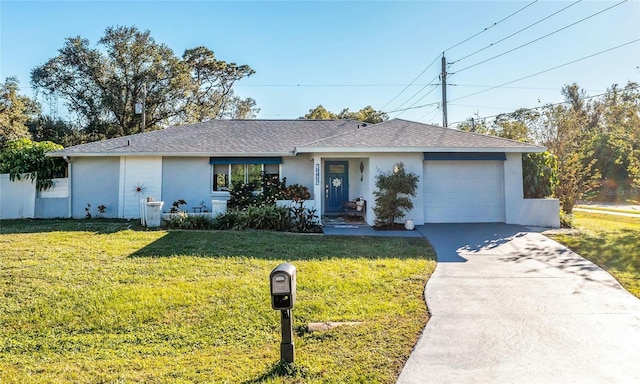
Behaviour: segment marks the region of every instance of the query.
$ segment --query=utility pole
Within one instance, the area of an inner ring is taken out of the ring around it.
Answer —
[[[143,84],[142,87],[143,94],[142,103],[142,123],[141,132],[144,132],[146,123],[146,84]]]
[[[447,74],[446,65],[446,59],[443,51],[442,58],[442,70],[441,74],[442,90],[442,102],[443,122],[443,126],[446,127],[448,126],[447,117],[447,108],[446,85],[446,78]]]
[[[140,101],[135,104],[135,114],[137,115],[141,115],[141,127],[140,131],[144,133],[146,122],[146,85],[142,83],[142,97]]]

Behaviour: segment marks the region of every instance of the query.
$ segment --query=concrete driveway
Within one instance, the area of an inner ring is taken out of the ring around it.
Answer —
[[[525,227],[502,224],[446,224],[421,226],[417,229],[433,244],[438,256],[438,265],[426,287],[425,296],[431,318],[399,378],[397,383],[640,383],[640,301],[621,287],[608,273],[554,241]]]

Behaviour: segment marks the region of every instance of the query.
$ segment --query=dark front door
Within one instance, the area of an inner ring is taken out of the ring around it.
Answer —
[[[349,193],[348,192],[348,161],[325,161],[325,203],[325,214],[342,213],[343,202],[348,200]]]

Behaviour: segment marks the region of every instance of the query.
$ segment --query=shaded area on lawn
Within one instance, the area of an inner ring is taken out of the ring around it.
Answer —
[[[147,229],[141,225],[139,219],[133,220],[111,219],[85,219],[81,220],[73,219],[17,219],[15,220],[0,220],[0,234],[21,233],[37,233],[60,232],[87,232],[99,234],[107,234],[114,233],[126,230],[141,230],[146,231]]]
[[[306,235],[281,232],[255,231],[169,231],[163,236],[133,253],[130,257],[171,257],[177,255],[203,257],[242,257],[271,260],[299,260],[349,258],[379,259],[392,257],[401,259],[412,258],[428,249],[431,257],[436,257],[425,238],[399,238],[360,236],[343,237],[339,236],[328,238],[321,235],[310,234]]]

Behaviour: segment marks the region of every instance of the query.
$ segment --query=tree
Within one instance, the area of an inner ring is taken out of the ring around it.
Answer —
[[[373,124],[388,120],[388,116],[385,112],[374,110],[371,106],[367,106],[356,112],[352,112],[347,108],[343,109],[340,113],[336,114],[329,111],[320,104],[316,108],[312,109],[304,116],[300,119],[314,119],[318,120],[341,119],[349,119]]]
[[[221,118],[240,119],[255,119],[260,110],[256,105],[256,101],[252,98],[248,97],[249,98],[242,99],[230,93],[230,101],[227,105],[223,106],[223,110],[221,112]]]
[[[44,190],[52,187],[52,178],[63,176],[66,168],[66,164],[64,160],[60,158],[54,158],[46,156],[46,153],[64,148],[57,144],[50,142],[34,142],[29,139],[23,138],[8,142],[4,149],[0,153],[0,173],[9,173],[10,181],[20,180],[24,177],[29,178],[32,182],[36,180],[36,188],[39,190]]]
[[[523,170],[523,186],[525,198],[543,198],[553,196],[554,190],[558,183],[558,168],[556,156],[547,151],[542,153],[531,153],[523,154],[522,164]]]
[[[531,132],[531,128],[539,118],[539,113],[529,110],[523,109],[519,109],[514,112],[496,116],[494,120],[488,123],[483,119],[473,119],[458,126],[458,129],[465,131],[491,135],[523,142],[532,142]]]
[[[322,120],[328,120],[337,119],[338,117],[337,115],[330,112],[322,105],[319,105],[315,108],[310,110],[305,116],[301,117],[301,119]]]
[[[356,112],[350,112],[348,108],[343,109],[338,115],[338,118],[343,119],[348,119],[353,120],[360,121],[373,124],[388,120],[388,116],[385,112],[374,110],[370,105],[363,108]]]
[[[585,101],[585,93],[575,83],[564,87],[562,91],[566,101],[562,104],[545,108],[543,115],[544,122],[540,127],[539,137],[544,140],[540,143],[547,147],[549,151],[557,157],[558,165],[558,183],[555,189],[555,196],[559,199],[564,212],[571,213],[574,206],[585,194],[598,185],[595,181],[599,176],[592,151],[588,149],[586,143],[598,122],[597,110]]]
[[[382,172],[376,175],[376,186],[378,190],[373,192],[375,199],[376,205],[373,209],[376,216],[376,225],[383,228],[392,228],[397,219],[404,217],[407,211],[413,209],[413,203],[410,197],[416,197],[417,184],[420,177],[412,173],[406,173],[403,162],[395,163],[394,170],[387,172]]]
[[[230,94],[230,90],[235,81],[254,72],[247,66],[241,66],[216,59],[211,51],[203,47],[187,50],[180,60],[168,46],[155,42],[148,30],[143,32],[134,27],[108,27],[98,43],[98,47],[92,48],[88,40],[79,36],[67,39],[59,54],[31,72],[32,83],[35,88],[49,94],[54,92],[65,101],[69,111],[77,117],[79,124],[89,133],[108,138],[132,134],[184,122],[195,122],[217,117]],[[142,128],[141,114],[136,114],[136,104],[145,102],[145,124]]]
[[[235,82],[256,72],[247,65],[238,65],[234,63],[229,63],[216,59],[213,51],[205,47],[199,47],[186,50],[182,57],[190,72],[191,82],[190,92],[185,109],[185,121],[190,123],[221,118],[227,110],[233,110],[236,105],[244,116],[250,116],[255,108],[255,100],[250,98],[243,100],[233,95],[232,87]]]
[[[38,116],[37,118],[31,119],[27,125],[33,140],[38,142],[49,141],[67,147],[84,143],[85,142],[92,141],[82,131],[75,129],[67,122],[59,118],[54,119],[52,116]]]
[[[640,182],[640,93],[637,83],[630,83],[622,89],[615,85],[609,89],[603,100],[595,102],[595,106],[599,112],[598,126],[588,140],[587,147],[592,152],[595,159],[595,166],[599,171],[601,177],[599,181],[602,185],[599,198],[609,200],[624,197],[629,198],[628,193],[631,189]]]
[[[19,81],[14,77],[8,77],[0,87],[0,149],[2,149],[8,141],[17,139],[30,137],[28,129],[26,125],[29,119],[34,115],[39,114],[40,108],[36,102],[29,98],[19,94]]]

